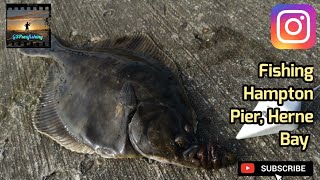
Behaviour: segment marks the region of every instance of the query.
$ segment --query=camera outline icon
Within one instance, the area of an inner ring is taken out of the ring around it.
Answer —
[[[276,31],[278,40],[283,43],[288,44],[299,44],[306,43],[310,38],[311,27],[310,22],[311,21],[309,13],[303,10],[282,10],[277,16],[277,22],[276,26],[277,30]],[[306,36],[304,39],[296,40],[286,40],[281,37],[281,16],[285,14],[302,14],[305,16],[300,16],[300,20],[296,18],[292,18],[288,19],[285,23],[285,31],[290,35],[294,36],[299,34],[303,29],[303,25],[301,21],[307,20],[306,21]],[[297,31],[293,32],[291,30],[290,31],[288,27],[291,22],[296,22],[299,26]]]

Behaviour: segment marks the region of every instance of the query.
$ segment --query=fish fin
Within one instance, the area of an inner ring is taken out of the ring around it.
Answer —
[[[43,57],[48,58],[53,57],[52,54],[60,49],[64,47],[58,39],[52,33],[51,38],[51,46],[48,48],[18,48],[18,52],[26,56],[35,57]]]
[[[114,115],[109,122],[108,126],[104,126],[100,125],[95,121],[90,121],[88,124],[88,128],[84,139],[87,144],[91,145],[97,154],[103,157],[108,158],[118,158],[130,156],[131,157],[138,156],[138,155],[131,145],[130,141],[128,137],[128,125],[131,120],[136,107],[136,98],[135,94],[134,89],[130,82],[126,82],[122,87],[119,94],[116,96],[117,102]]]
[[[126,107],[127,106],[131,108],[135,108],[137,102],[135,101],[137,101],[134,89],[132,85],[130,84],[132,83],[126,82],[123,86],[120,92],[119,100],[122,105]]]
[[[135,33],[137,34],[123,36],[119,38],[112,39],[96,43],[95,48],[101,49],[105,48],[124,49],[142,53],[142,54],[147,55],[156,59],[169,68],[175,73],[178,74],[178,70],[177,66],[173,60],[164,53],[161,49],[149,35],[142,33]]]
[[[44,87],[42,91],[42,95],[40,97],[40,102],[37,107],[36,116],[33,120],[33,124],[36,129],[42,134],[48,136],[67,149],[76,152],[80,153],[93,154],[94,150],[87,145],[82,143],[70,133],[63,123],[58,114],[56,108],[57,101],[55,97],[55,77],[51,67],[49,71],[47,80]]]
[[[126,82],[123,86],[121,90],[118,98],[119,102],[116,109],[117,109],[117,114],[116,112],[115,120],[121,122],[118,131],[117,129],[118,135],[114,136],[115,140],[112,142],[117,142],[115,145],[115,151],[121,154],[126,150],[131,149],[128,147],[132,145],[130,145],[130,141],[128,137],[128,125],[131,120],[133,115],[135,112],[137,101],[134,89],[130,82]]]

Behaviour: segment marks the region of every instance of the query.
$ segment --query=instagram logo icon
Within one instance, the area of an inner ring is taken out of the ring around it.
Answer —
[[[314,8],[310,5],[306,4],[280,4],[275,6],[272,10],[271,17],[271,41],[274,47],[281,49],[308,49],[312,48],[316,41],[316,12]]]

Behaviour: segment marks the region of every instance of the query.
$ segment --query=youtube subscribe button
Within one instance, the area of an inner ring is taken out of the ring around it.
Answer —
[[[238,163],[238,175],[241,176],[274,176],[275,174],[283,176],[312,176],[313,174],[313,162],[311,161],[241,161],[239,162]]]

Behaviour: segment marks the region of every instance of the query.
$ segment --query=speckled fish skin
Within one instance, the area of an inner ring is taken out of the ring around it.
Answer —
[[[115,41],[105,48],[95,48],[88,50],[71,49],[60,44],[56,38],[52,36],[52,47],[48,49],[20,49],[19,51],[28,56],[53,58],[63,70],[58,73],[51,69],[45,91],[42,96],[41,103],[37,111],[38,119],[34,123],[38,131],[50,137],[63,146],[73,151],[90,154],[95,153],[107,158],[131,158],[144,156],[158,161],[190,167],[219,168],[234,163],[234,157],[231,153],[221,151],[212,145],[200,145],[195,137],[196,125],[196,117],[178,77],[168,66],[152,55],[134,50],[137,46],[153,46],[154,50],[160,51],[156,46],[150,43],[151,39],[145,36],[140,35],[133,37],[125,38]],[[122,43],[127,40],[130,48],[115,48],[117,43]]]

